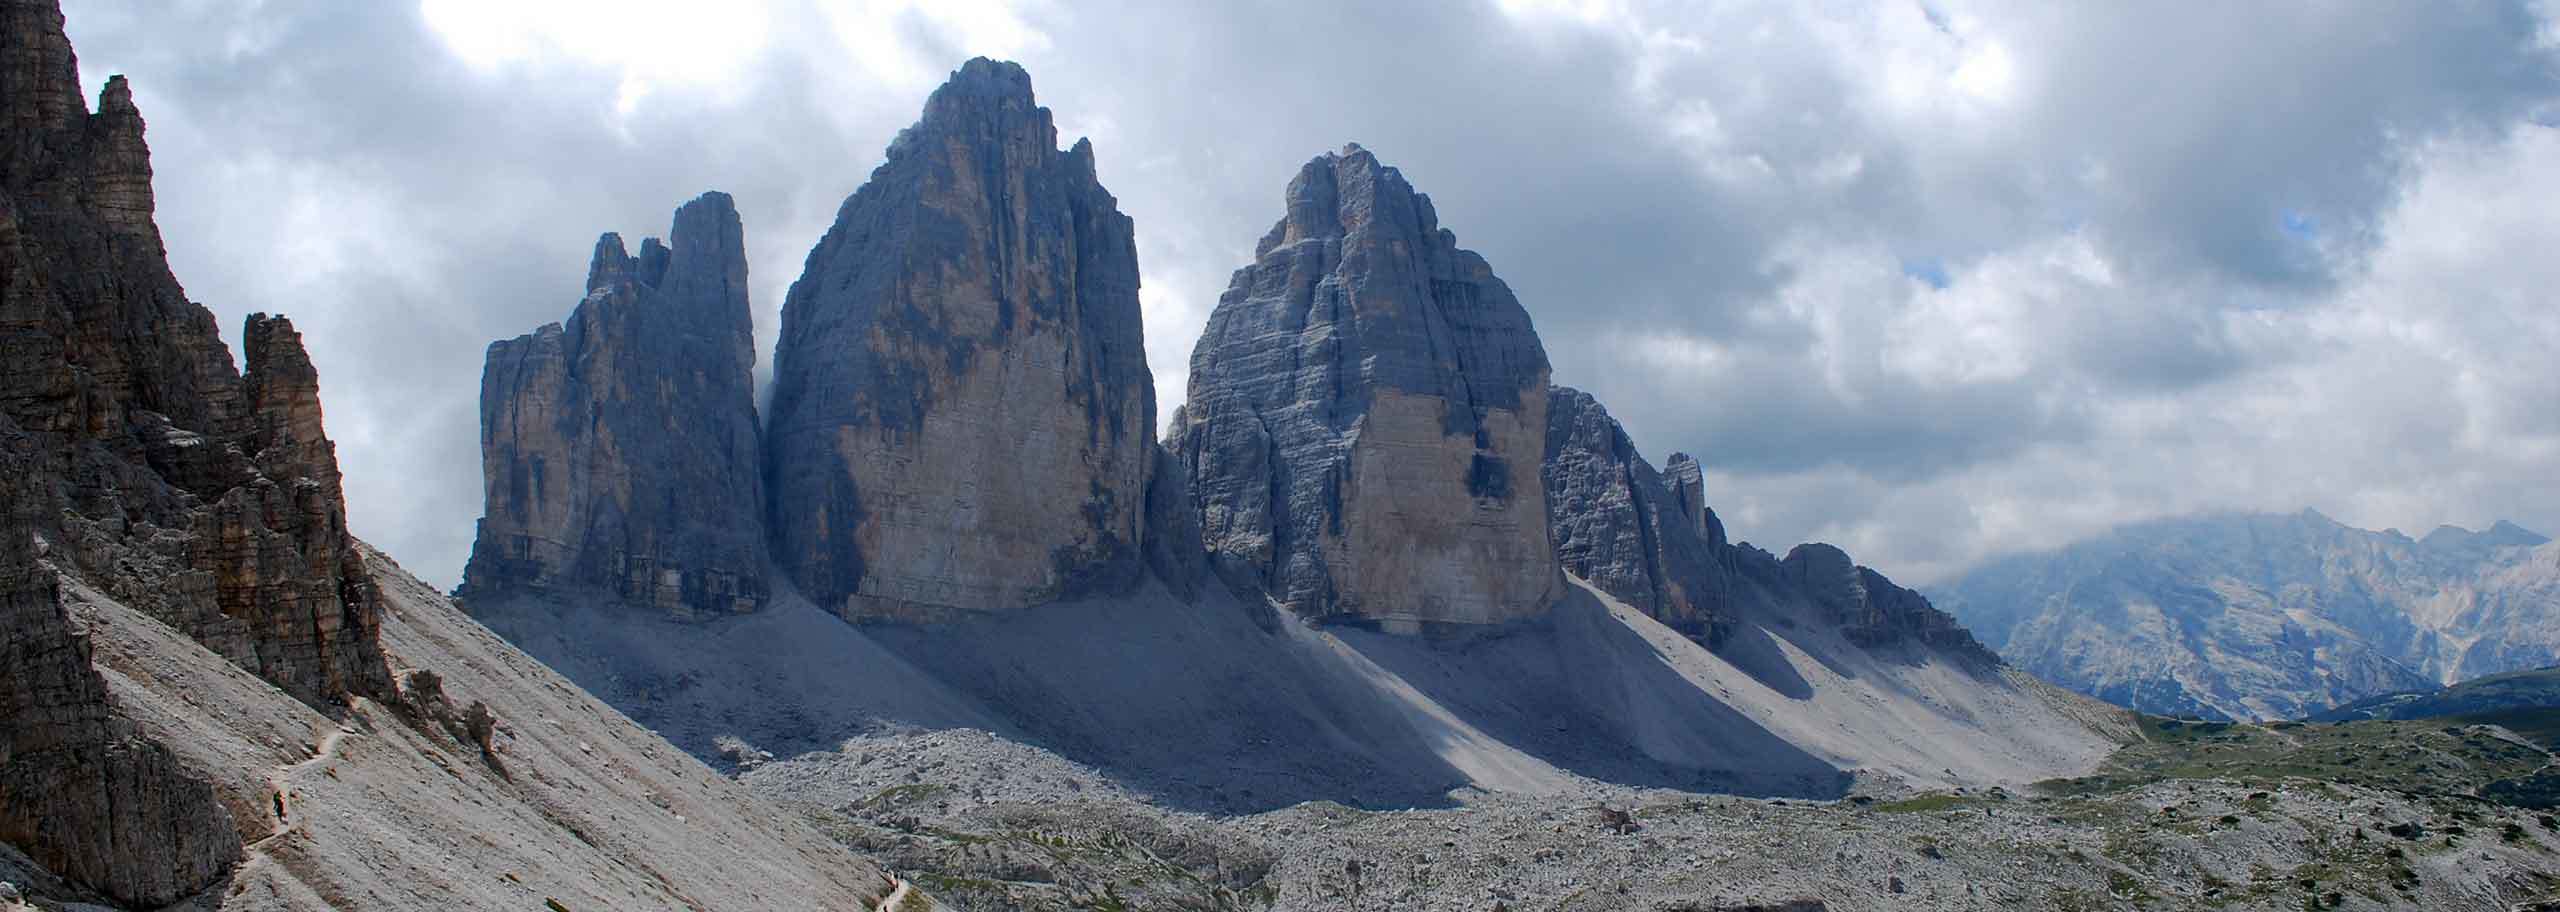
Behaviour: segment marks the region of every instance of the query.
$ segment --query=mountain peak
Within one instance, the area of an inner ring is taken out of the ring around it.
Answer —
[[[761,521],[760,460],[751,373],[755,355],[741,231],[731,199],[714,191],[679,208],[666,242],[647,237],[634,259],[617,232],[602,233],[595,247],[586,291],[568,320],[488,348],[481,403],[485,511],[465,574],[464,591],[473,598],[578,587],[612,593],[675,618],[699,619],[752,610],[764,604],[767,555]]]
[[[969,60],[956,70],[936,94],[947,91],[987,97],[1016,98],[1028,102],[1033,96],[1031,76],[1019,63],[980,56]]]
[[[1049,111],[1036,105],[1030,74],[1018,64],[978,56],[966,62],[929,96],[921,119],[914,129],[935,130],[951,129],[957,123],[994,118],[1017,112],[1032,114],[1043,127],[1050,122]]]
[[[1133,223],[1096,179],[1090,143],[1060,152],[1050,112],[1034,104],[1029,75],[1017,64],[978,58],[963,65],[894,144],[887,161],[845,203],[785,300],[767,432],[770,528],[779,565],[813,601],[856,620],[917,620],[1012,611],[1075,593],[1118,589],[1140,578],[1142,545],[1155,525],[1142,519],[1155,462],[1153,383],[1143,350]]]
[[[1544,612],[1561,585],[1540,469],[1547,430],[1549,364],[1525,308],[1478,254],[1459,248],[1424,196],[1357,144],[1311,159],[1287,185],[1284,212],[1215,307],[1193,358],[1189,402],[1172,438],[1191,475],[1207,545],[1224,569],[1305,615],[1346,617],[1398,626],[1499,623]]]
[[[2495,523],[2483,534],[2498,541],[2499,544],[2514,544],[2530,546],[2537,546],[2551,541],[2548,537],[2527,529],[2503,518]]]

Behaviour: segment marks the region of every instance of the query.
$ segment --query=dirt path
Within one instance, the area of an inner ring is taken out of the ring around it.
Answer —
[[[902,879],[897,879],[895,889],[882,900],[877,908],[877,912],[900,912],[903,903],[911,891],[911,883]]]
[[[288,766],[277,769],[268,778],[270,794],[275,806],[276,820],[270,834],[246,846],[252,854],[258,852],[268,843],[294,830],[293,819],[290,806],[291,780],[300,773],[336,759],[338,749],[346,737],[355,733],[341,726],[324,735],[317,744],[311,757]]]

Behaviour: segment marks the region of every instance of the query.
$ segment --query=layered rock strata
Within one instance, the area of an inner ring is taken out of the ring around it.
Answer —
[[[378,638],[380,598],[346,530],[343,495],[331,443],[323,432],[316,374],[290,322],[255,314],[244,325],[247,374],[237,372],[208,310],[189,301],[168,270],[154,219],[144,125],[122,77],[110,78],[93,114],[80,98],[77,68],[57,5],[45,0],[0,1],[0,495],[0,764],[0,838],[39,864],[116,901],[157,908],[215,884],[244,854],[239,814],[219,798],[200,765],[180,759],[181,744],[116,698],[118,680],[100,674],[90,621],[72,612],[66,594],[73,586],[123,601],[306,706],[328,709],[393,690]]]
[[[1543,473],[1557,557],[1565,570],[1711,647],[1731,625],[1721,526],[1702,502],[1696,463],[1678,455],[1672,465],[1686,469],[1667,478],[1643,458],[1618,422],[1589,394],[1561,385],[1551,389]]]
[[[1311,160],[1287,188],[1286,213],[1257,246],[1255,263],[1235,272],[1191,358],[1188,401],[1173,420],[1171,443],[1190,480],[1204,545],[1224,575],[1260,588],[1300,615],[1404,628],[1504,623],[1541,614],[1561,587],[1540,467],[1548,431],[1548,362],[1526,312],[1481,256],[1458,247],[1430,204],[1401,174],[1356,145]]]
[[[464,595],[476,599],[572,587],[604,592],[670,616],[694,619],[756,610],[767,596],[761,448],[752,377],[755,354],[741,223],[730,197],[713,191],[678,208],[666,243],[648,237],[634,258],[616,233],[601,236],[592,258],[584,296],[566,322],[489,346],[481,395],[485,512],[465,575]]]
[[[0,696],[0,842],[23,848],[34,862],[78,883],[92,885],[117,898],[153,907],[177,901],[213,883],[242,856],[242,844],[230,816],[201,775],[189,769],[160,744],[143,737],[111,698],[107,684],[93,665],[93,646],[63,600],[58,574],[38,557],[51,549],[32,529],[35,510],[47,497],[29,483],[32,440],[0,415],[0,552]]]
[[[362,574],[350,574],[342,494],[320,418],[314,375],[289,322],[259,315],[247,321],[248,377],[238,374],[208,310],[190,301],[169,271],[151,214],[150,167],[142,120],[121,77],[109,79],[94,115],[79,98],[76,66],[55,4],[22,0],[0,6],[0,127],[0,397],[0,411],[29,437],[28,498],[44,506],[26,518],[67,564],[307,703],[333,703],[348,693],[387,693],[390,681],[373,638],[376,600]]]
[[[1029,76],[1017,65],[977,59],[932,94],[921,119],[892,143],[886,161],[842,207],[785,300],[766,444],[768,517],[775,562],[812,600],[852,620],[915,621],[1008,611],[1075,594],[1123,589],[1143,578],[1150,546],[1149,503],[1173,493],[1150,482],[1157,467],[1152,379],[1143,353],[1133,226],[1098,180],[1090,142],[1060,152],[1050,111],[1035,104]],[[1179,553],[1156,547],[1160,563]]]

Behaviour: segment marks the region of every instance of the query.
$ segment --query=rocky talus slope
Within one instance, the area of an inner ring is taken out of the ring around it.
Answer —
[[[1029,75],[1015,64],[971,60],[928,99],[921,120],[900,134],[884,162],[843,206],[784,303],[766,451],[773,555],[802,593],[831,610],[856,620],[920,620],[1012,610],[1086,592],[1125,592],[1145,575],[1150,485],[1158,466],[1152,381],[1143,350],[1132,223],[1098,181],[1090,142],[1060,152],[1050,112],[1034,103]]]
[[[2560,545],[2506,522],[2478,532],[2445,526],[2421,538],[2349,528],[2313,511],[2287,515],[2226,515],[2142,523],[2060,550],[1998,560],[1930,592],[2011,662],[2063,685],[2144,711],[2247,719],[2290,718],[2364,698],[2560,662]]]
[[[9,884],[0,906],[54,909],[871,908],[894,887],[877,868],[769,808],[499,641],[347,532],[338,466],[322,422],[318,376],[289,321],[255,314],[243,326],[246,372],[237,372],[207,310],[189,301],[168,270],[153,220],[143,124],[122,78],[110,79],[94,114],[84,102],[60,10],[49,0],[0,1],[0,499],[0,880]]]
[[[971,732],[886,733],[855,738],[838,751],[760,764],[742,777],[754,790],[814,813],[834,835],[895,865],[950,907],[963,910],[1224,909],[1799,911],[2160,909],[2541,910],[2560,884],[2560,817],[2494,797],[2499,783],[2552,762],[2548,751],[2494,726],[2425,722],[2311,726],[2181,725],[2156,719],[2122,733],[2133,742],[2091,776],[2018,787],[1867,793],[1829,802],[1719,796],[1586,782],[1548,794],[1471,793],[1458,808],[1368,810],[1325,801],[1229,818],[1169,812],[1113,786],[1104,773],[1007,740]]]
[[[1256,246],[1256,262],[1235,272],[1193,353],[1188,397],[1168,432],[1178,460],[1187,468],[1205,544],[1223,573],[1261,589],[1300,615],[1351,619],[1398,628],[1495,624],[1537,616],[1562,592],[1540,471],[1547,426],[1549,365],[1525,309],[1480,255],[1457,246],[1427,197],[1369,152],[1355,145],[1311,160],[1287,186],[1284,215]]]
[[[573,586],[611,592],[627,603],[677,617],[696,618],[755,610],[766,599],[763,469],[752,376],[755,354],[741,223],[729,196],[714,192],[679,207],[666,243],[648,237],[635,259],[611,232],[598,241],[581,301],[566,322],[491,345],[481,385],[486,510],[465,575],[464,593],[481,597]]]

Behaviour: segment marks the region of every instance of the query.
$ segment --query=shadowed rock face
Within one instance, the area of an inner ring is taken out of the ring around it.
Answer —
[[[321,428],[315,376],[289,323],[257,314],[246,322],[248,377],[236,373],[209,311],[189,301],[168,269],[152,214],[143,123],[122,77],[110,79],[93,115],[80,100],[76,67],[55,3],[11,1],[0,7],[0,201],[0,411],[29,437],[28,496],[43,505],[27,518],[77,568],[98,573],[102,585],[309,703],[331,703],[340,693],[385,693],[390,681],[373,641],[374,599],[362,575],[345,573],[350,550],[334,457]]]
[[[139,728],[94,666],[89,636],[67,608],[64,593],[74,580],[141,610],[307,705],[332,708],[352,695],[390,697],[389,673],[377,638],[380,598],[348,536],[333,447],[323,432],[316,375],[290,322],[259,313],[245,323],[246,377],[237,372],[207,310],[189,301],[168,270],[154,220],[144,125],[122,76],[110,79],[93,114],[81,100],[76,67],[57,5],[49,0],[0,1],[0,496],[0,722],[0,837],[42,865],[122,902],[159,907],[207,888],[242,857],[242,835],[203,775]]]
[[[1149,481],[1156,464],[1153,388],[1143,349],[1132,224],[1097,180],[1089,142],[1059,152],[1050,112],[1034,103],[1029,77],[1019,66],[980,59],[969,62],[929,99],[923,117],[893,142],[886,161],[844,205],[785,301],[767,443],[769,519],[776,562],[811,599],[853,620],[926,620],[1015,609],[1083,592],[1126,588],[1144,573]]]
[[[1729,543],[1723,525],[1706,503],[1702,468],[1695,458],[1686,453],[1675,452],[1667,460],[1662,475],[1678,513],[1694,533],[1720,549]]]
[[[766,599],[761,452],[753,396],[754,345],[741,226],[731,198],[714,191],[679,208],[667,243],[646,238],[636,259],[610,232],[598,241],[584,295],[567,322],[490,346],[481,390],[486,510],[465,576],[465,595],[475,599],[568,587],[593,589],[684,619],[755,610]]]
[[[1540,469],[1548,426],[1548,363],[1526,312],[1486,263],[1440,227],[1430,201],[1367,151],[1352,146],[1309,162],[1287,189],[1287,213],[1259,243],[1255,263],[1237,271],[1193,353],[1188,401],[1172,424],[1173,445],[1190,478],[1205,546],[1230,580],[1261,588],[1297,613],[1402,627],[1501,623],[1542,613],[1560,590]]]
[[[91,641],[72,621],[53,569],[37,563],[30,510],[44,498],[27,483],[31,440],[0,415],[0,537],[0,677],[0,842],[22,847],[39,863],[75,881],[107,887],[112,895],[153,905],[175,901],[211,883],[240,858],[242,844],[229,814],[200,776],[184,768],[162,745],[140,738],[112,701],[106,684],[92,664]]]
[[[1919,593],[1900,587],[1872,569],[1855,564],[1843,550],[1825,543],[1806,543],[1792,549],[1782,563],[1783,574],[1854,643],[1870,648],[1901,642],[1915,642],[1976,660],[1986,665],[1996,664],[1996,658],[1951,616],[1935,608]]]
[[[1733,621],[1725,612],[1729,598],[1721,526],[1701,501],[1696,463],[1676,455],[1673,465],[1688,472],[1667,478],[1646,462],[1617,421],[1591,395],[1564,386],[1551,390],[1543,473],[1556,552],[1564,569],[1694,639],[1714,645]]]

